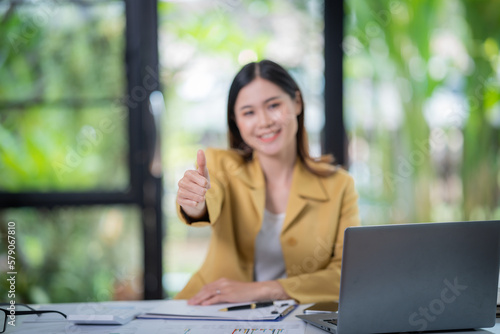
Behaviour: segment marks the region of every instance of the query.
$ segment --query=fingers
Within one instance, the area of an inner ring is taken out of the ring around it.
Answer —
[[[225,302],[220,296],[216,295],[209,298],[200,303],[200,305],[205,306],[210,305],[217,304]]]
[[[204,177],[209,181],[209,174],[208,169],[206,163],[206,158],[203,150],[198,150],[197,155],[197,161],[198,169],[198,173]],[[210,184],[208,181],[208,189],[210,188]]]
[[[201,202],[205,202],[205,195],[207,191],[208,187],[208,182],[203,176],[199,175],[197,171],[189,170],[185,172],[185,173],[183,178],[179,181],[178,185],[179,187],[177,195],[178,202],[180,205],[185,204],[189,206],[194,206]]]
[[[188,300],[188,305],[201,305],[205,306],[206,305],[210,305],[224,302],[224,301],[221,296],[218,295],[214,293],[210,294],[208,294],[198,295]]]
[[[210,305],[220,303],[247,302],[255,300],[266,300],[270,299],[268,294],[261,296],[262,293],[259,293],[262,289],[263,282],[244,282],[236,281],[225,278],[222,278],[206,285],[192,298],[188,302],[189,305]]]
[[[218,280],[204,286],[195,296],[188,300],[188,305],[210,305],[218,303],[227,302],[227,299],[226,301],[227,293],[232,289],[228,288],[229,280],[222,278]]]
[[[201,215],[206,211],[205,204],[205,195],[210,186],[209,174],[206,162],[206,158],[203,150],[198,150],[197,155],[197,162],[198,166],[197,170],[187,170],[184,175],[178,183],[177,202],[190,217],[196,216],[197,217]]]

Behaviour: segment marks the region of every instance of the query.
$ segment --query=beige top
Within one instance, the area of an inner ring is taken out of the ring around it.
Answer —
[[[258,234],[255,243],[255,258],[254,281],[268,281],[286,277],[286,269],[283,257],[283,254],[280,242],[279,243],[281,231],[285,217],[285,213],[275,214],[265,209],[261,229]]]

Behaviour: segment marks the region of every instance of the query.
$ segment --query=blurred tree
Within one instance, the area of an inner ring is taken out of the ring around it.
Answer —
[[[468,52],[474,64],[474,69],[468,78],[466,91],[470,110],[469,118],[464,130],[464,150],[462,176],[464,181],[463,185],[464,201],[464,216],[468,219],[500,219],[500,56],[499,52],[500,36],[500,22],[497,17],[500,13],[500,3],[496,1],[465,1],[465,16],[470,25],[470,39],[467,43]]]
[[[499,61],[498,50],[500,27],[497,18],[500,13],[500,6],[494,1],[427,1],[411,2],[392,0],[369,2],[361,0],[347,0],[347,29],[343,47],[345,52],[346,115],[350,129],[352,169],[360,190],[365,224],[396,223],[429,221],[489,219],[500,218],[499,173],[499,112],[498,95]],[[361,93],[365,101],[355,100]]]
[[[63,3],[51,1],[2,1],[0,7],[0,130],[0,192],[45,192],[94,190],[99,191],[126,190],[129,178],[127,164],[126,109],[118,103],[126,88],[124,56],[125,44],[125,7],[123,2]],[[37,209],[23,208],[0,211],[0,258],[4,258],[6,250],[6,221],[16,222],[16,262],[18,273],[16,285],[16,301],[33,303],[104,300],[116,298],[139,298],[142,294],[141,276],[140,221],[137,208],[118,207],[48,208]],[[0,294],[5,295],[6,285],[4,281],[0,285]],[[0,267],[6,273],[6,261],[2,261]],[[124,289],[131,291],[124,295]]]
[[[0,51],[0,173],[4,176],[0,180],[0,191],[48,191],[53,190],[124,189],[128,183],[128,171],[126,167],[127,151],[125,110],[118,102],[125,89],[124,66],[124,5],[120,2],[87,6],[71,4],[57,5],[50,1],[41,1],[35,4],[12,1],[0,3],[0,43],[3,47]]]

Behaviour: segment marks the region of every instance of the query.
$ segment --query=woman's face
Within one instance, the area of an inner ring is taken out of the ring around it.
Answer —
[[[293,99],[277,85],[267,80],[258,77],[240,90],[235,103],[235,120],[241,135],[246,144],[260,154],[270,156],[279,156],[285,154],[295,154],[296,150],[296,135],[298,128],[297,116],[300,114],[302,105],[301,98],[298,92],[296,97]]]

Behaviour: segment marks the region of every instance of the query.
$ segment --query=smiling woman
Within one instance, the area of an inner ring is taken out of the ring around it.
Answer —
[[[288,154],[295,155],[305,164],[306,168],[310,168],[309,161],[314,160],[310,157],[307,136],[304,123],[305,116],[304,109],[304,103],[301,90],[294,80],[282,67],[271,61],[265,60],[258,63],[251,63],[242,68],[233,81],[229,92],[227,117],[229,130],[229,147],[239,150],[245,159],[250,160],[255,148],[251,146],[252,141],[258,148],[260,144],[267,144],[262,147],[269,151],[267,155],[271,154],[274,146],[274,154]],[[329,155],[320,157],[316,160],[324,162],[333,162],[333,158]],[[314,174],[323,175],[321,170],[310,169]],[[327,169],[324,175],[330,174]],[[282,147],[276,147],[281,143]]]
[[[227,148],[227,125],[223,120],[227,111],[227,92],[235,73],[248,62],[269,58],[282,64],[301,87],[301,97],[307,106],[307,113],[303,118],[309,134],[308,149],[312,156],[319,156],[321,151],[321,135],[324,125],[324,110],[323,87],[324,78],[323,39],[323,0],[300,0],[296,1],[280,0],[197,1],[159,1],[159,49],[161,77],[166,84],[163,91],[166,98],[166,113],[163,118],[162,135],[164,169],[170,171],[164,175],[165,203],[166,226],[168,230],[164,241],[165,271],[164,281],[168,294],[173,295],[179,292],[202,263],[207,251],[211,229],[186,229],[178,220],[174,206],[178,181],[186,170],[192,168],[198,149],[208,147]]]
[[[242,142],[266,155],[273,156],[277,154],[292,155],[295,153],[297,127],[297,116],[301,113],[302,105],[299,91],[296,92],[294,98],[286,94],[280,87],[265,79],[258,77],[240,91],[235,106],[234,115],[237,127],[243,140]]]
[[[344,228],[359,224],[357,198],[352,178],[344,171],[328,163],[330,156],[314,159],[308,153],[307,136],[304,126],[304,105],[299,87],[290,75],[279,65],[267,59],[245,65],[235,77],[229,91],[227,120],[229,125],[229,150],[207,150],[207,155],[200,149],[197,156],[198,169],[186,171],[180,181],[177,195],[178,215],[187,225],[212,227],[212,236],[206,261],[176,298],[189,298],[189,303],[205,305],[224,302],[260,301],[292,298],[302,303],[325,301],[338,299]],[[321,251],[327,256],[318,256],[318,244],[326,245]]]

